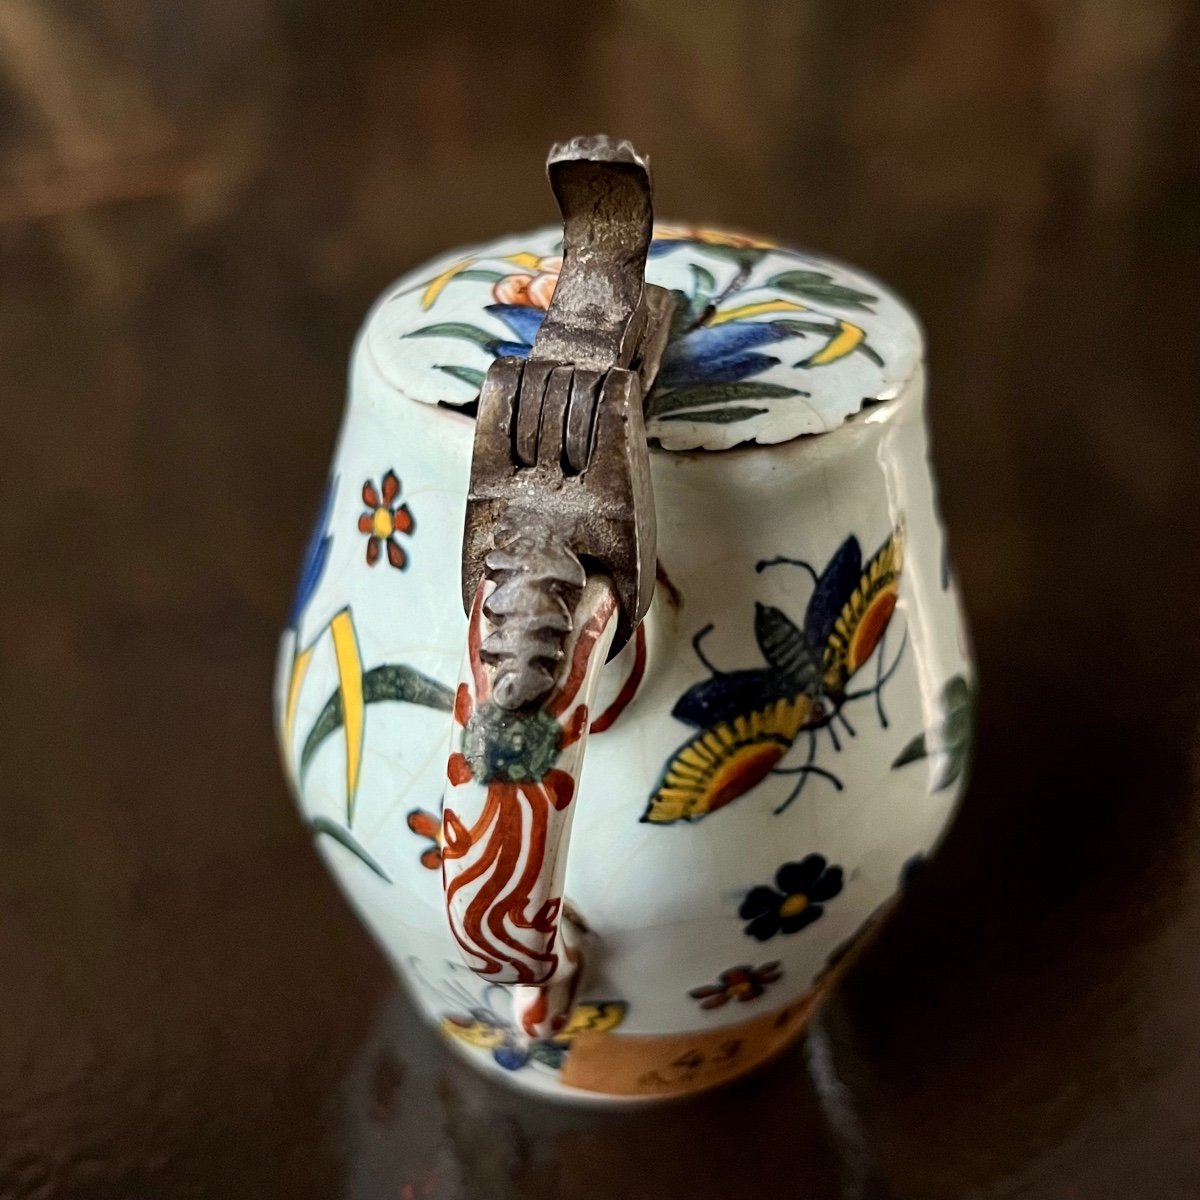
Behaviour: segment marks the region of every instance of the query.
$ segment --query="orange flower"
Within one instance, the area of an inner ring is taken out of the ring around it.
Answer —
[[[367,535],[366,558],[368,565],[374,566],[379,559],[381,548],[386,547],[388,561],[392,567],[402,570],[407,567],[407,557],[397,538],[398,534],[411,535],[414,529],[413,517],[406,504],[397,504],[401,488],[400,481],[393,470],[388,470],[382,479],[381,489],[377,490],[372,480],[368,479],[363,483],[362,498],[369,511],[362,513],[358,520],[358,531]]]
[[[562,257],[546,257],[538,260],[536,274],[516,273],[504,277],[495,284],[493,291],[494,298],[498,303],[536,308],[545,311],[550,305],[562,266]]]

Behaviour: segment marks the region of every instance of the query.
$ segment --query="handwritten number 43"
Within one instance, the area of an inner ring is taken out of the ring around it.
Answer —
[[[692,1049],[672,1060],[664,1071],[656,1069],[641,1076],[638,1082],[644,1086],[658,1085],[665,1086],[676,1084],[688,1078],[706,1066],[718,1067],[729,1063],[737,1058],[743,1047],[743,1039],[732,1039],[722,1043],[710,1055],[699,1049]]]

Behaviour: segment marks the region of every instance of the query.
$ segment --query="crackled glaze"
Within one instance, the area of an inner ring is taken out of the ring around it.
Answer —
[[[276,704],[285,763],[324,858],[436,1027],[483,1070],[553,1097],[641,1099],[678,1095],[724,1082],[762,1062],[801,1031],[816,1002],[943,833],[964,782],[974,685],[928,466],[919,339],[913,318],[873,280],[739,235],[659,230],[648,277],[684,292],[685,311],[650,406],[651,466],[658,517],[659,585],[640,633],[599,673],[596,696],[563,707],[563,732],[529,776],[547,788],[547,819],[574,819],[564,878],[528,911],[563,911],[582,964],[568,1021],[554,1029],[532,1023],[507,985],[471,973],[444,907],[442,874],[452,850],[443,803],[465,831],[486,813],[487,789],[457,761],[476,700],[464,701],[459,667],[469,625],[460,598],[460,547],[474,424],[466,411],[482,371],[543,313],[556,272],[554,234],[522,236],[438,261],[401,280],[375,307],[355,349],[345,421],[281,652]],[[591,734],[581,776],[566,790],[553,772],[579,769],[571,754],[585,719]],[[802,319],[790,305],[824,330],[759,330],[767,323]]]
[[[859,272],[751,237],[726,231],[658,225],[645,277],[677,294],[671,341],[646,409],[648,435],[667,449],[725,449],[750,440],[766,444],[833,429],[868,403],[896,395],[919,364],[920,334],[912,317],[893,295]],[[463,406],[475,399],[487,367],[497,354],[526,355],[549,304],[561,264],[561,231],[549,228],[454,252],[408,275],[384,296],[366,331],[366,348],[382,376],[400,393],[423,402]]]

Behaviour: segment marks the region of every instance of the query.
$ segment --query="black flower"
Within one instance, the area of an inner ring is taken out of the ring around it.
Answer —
[[[818,919],[824,913],[824,903],[840,893],[844,884],[841,866],[828,867],[826,858],[818,854],[810,854],[800,861],[785,863],[778,870],[775,877],[775,888],[760,886],[753,888],[746,896],[739,909],[739,916],[748,922],[744,932],[760,941],[766,941],[780,932],[787,934],[803,929]]]

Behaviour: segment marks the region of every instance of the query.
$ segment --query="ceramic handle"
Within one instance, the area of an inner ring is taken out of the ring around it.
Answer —
[[[569,1008],[579,961],[571,924],[563,915],[563,888],[570,831],[596,686],[617,626],[618,604],[613,585],[604,577],[590,577],[579,594],[555,682],[548,695],[534,707],[515,711],[496,702],[493,693],[495,673],[480,652],[492,631],[484,605],[493,584],[485,579],[478,587],[469,616],[468,645],[456,694],[442,823],[444,899],[451,931],[467,964],[486,981],[515,987],[514,1012],[529,1037],[548,1037]]]

